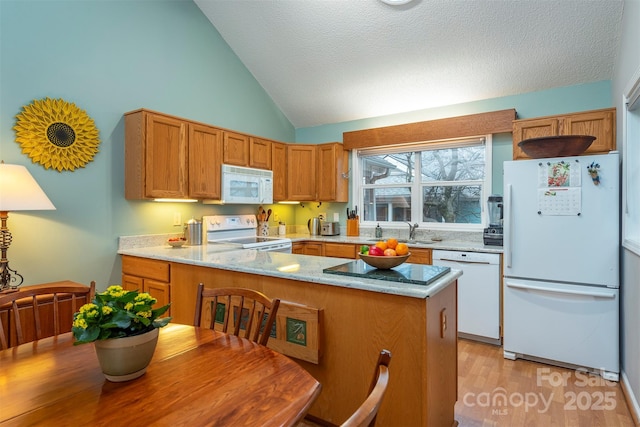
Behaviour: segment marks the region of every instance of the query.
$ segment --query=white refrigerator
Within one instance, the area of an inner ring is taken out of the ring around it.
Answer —
[[[568,367],[583,368],[616,382],[619,377],[619,306],[620,198],[619,194],[620,162],[618,152],[610,154],[504,162],[504,278],[503,282],[504,326],[503,346],[505,358],[514,359],[519,357]]]

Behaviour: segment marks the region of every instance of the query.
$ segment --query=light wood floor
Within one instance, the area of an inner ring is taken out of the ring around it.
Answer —
[[[459,395],[455,408],[456,418],[460,427],[519,426],[618,427],[635,426],[619,383],[605,381],[601,377],[572,370],[519,359],[514,361],[504,359],[502,347],[461,339],[458,342]]]
[[[601,377],[554,366],[519,359],[515,361],[504,359],[502,347],[461,339],[458,342],[459,395],[455,408],[455,415],[459,427],[553,427],[635,427],[619,383],[604,381]],[[306,420],[298,426],[313,427],[319,426]],[[390,367],[393,382],[393,361]]]

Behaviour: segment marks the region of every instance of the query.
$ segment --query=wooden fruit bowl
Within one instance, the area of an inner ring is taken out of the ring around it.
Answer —
[[[576,156],[584,153],[596,138],[592,136],[584,135],[562,135],[560,136],[554,136],[534,138],[521,141],[518,145],[528,156],[534,159],[541,158]]]
[[[360,259],[361,259],[367,264],[378,269],[390,269],[399,265],[405,262],[409,257],[412,253],[408,253],[408,254],[400,256],[373,256],[369,255],[359,254]]]

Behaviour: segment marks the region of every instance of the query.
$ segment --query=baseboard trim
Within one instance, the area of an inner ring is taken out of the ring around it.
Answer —
[[[625,371],[621,371],[621,380],[620,382],[624,397],[634,422],[635,426],[640,426],[640,406],[629,384],[629,381]]]

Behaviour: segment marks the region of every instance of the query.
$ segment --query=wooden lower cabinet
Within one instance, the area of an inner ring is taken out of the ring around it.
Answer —
[[[286,301],[323,309],[324,316],[321,339],[322,355],[318,364],[296,360],[322,384],[322,392],[308,413],[335,425],[342,424],[363,401],[370,384],[372,372],[381,349],[389,349],[392,354],[390,369],[391,380],[377,419],[380,426],[450,426],[454,424],[454,406],[456,401],[457,379],[456,300],[458,286],[455,282],[428,298],[423,299],[265,276],[176,263],[171,264],[173,322],[193,324],[197,284],[201,282],[208,287],[249,287]]]
[[[357,248],[359,245],[339,243],[330,243],[324,242],[324,256],[329,257],[348,258],[352,259],[356,259]]]
[[[409,251],[411,255],[407,260],[408,263],[421,264],[425,264],[432,265],[432,250],[425,248],[411,248],[410,246]]]
[[[127,290],[136,290],[148,293],[158,300],[155,309],[171,303],[170,266],[169,262],[141,258],[128,256],[122,256],[122,287]],[[172,309],[171,307],[164,316],[171,315]]]

